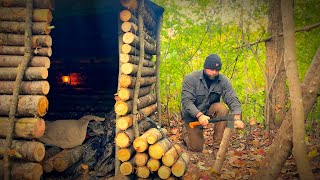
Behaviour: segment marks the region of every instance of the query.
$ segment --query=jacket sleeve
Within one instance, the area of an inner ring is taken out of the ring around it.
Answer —
[[[194,103],[196,99],[196,85],[193,78],[192,77],[187,75],[184,79],[183,82],[182,87],[181,102],[183,110],[191,116],[196,118],[196,114],[201,111],[196,107]]]
[[[241,104],[236,93],[233,88],[230,82],[226,77],[223,85],[222,98],[225,103],[226,103],[230,110],[230,113],[235,114],[241,114],[242,111]]]

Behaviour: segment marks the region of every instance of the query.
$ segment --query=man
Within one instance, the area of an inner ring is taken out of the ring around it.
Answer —
[[[182,88],[182,97],[181,101],[182,105],[182,118],[185,122],[185,128],[187,136],[183,137],[190,151],[202,151],[204,142],[203,131],[203,126],[208,125],[209,116],[216,117],[228,115],[228,110],[224,104],[219,102],[221,97],[227,106],[229,107],[230,113],[235,115],[234,128],[244,128],[244,124],[241,120],[241,104],[229,80],[226,76],[219,74],[222,66],[221,60],[219,56],[215,54],[207,55],[204,65],[204,69],[202,70],[195,71],[189,74],[184,78]],[[214,124],[214,132],[213,136],[214,144],[214,152],[216,152],[220,145],[227,122],[223,121]],[[197,126],[193,129],[189,127],[188,123],[194,121],[199,121],[202,126]]]

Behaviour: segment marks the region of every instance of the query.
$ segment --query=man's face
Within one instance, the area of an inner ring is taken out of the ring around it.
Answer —
[[[210,80],[212,80],[217,76],[219,75],[219,70],[205,68],[204,70],[205,74],[209,77]]]

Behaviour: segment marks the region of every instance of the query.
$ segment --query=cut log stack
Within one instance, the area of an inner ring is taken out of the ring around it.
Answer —
[[[51,30],[50,25],[52,18],[53,0],[33,0],[32,31],[32,35],[31,40],[33,56],[28,65],[20,88],[14,133],[12,137],[20,139],[13,141],[9,152],[5,152],[1,151],[5,145],[5,139],[8,133],[9,123],[8,118],[13,95],[15,80],[18,73],[18,67],[24,58],[25,45],[26,13],[26,0],[0,0],[0,103],[0,137],[0,157],[7,153],[15,159],[23,159],[23,161],[15,162],[11,162],[12,168],[11,173],[12,179],[40,179],[43,172],[42,167],[39,163],[44,158],[45,150],[44,145],[38,141],[29,141],[41,137],[45,131],[45,124],[42,118],[46,113],[48,109],[48,101],[46,97],[50,88],[47,80],[50,63],[52,40],[50,33]],[[0,180],[3,176],[2,166],[3,161],[0,161],[1,166],[0,175]]]

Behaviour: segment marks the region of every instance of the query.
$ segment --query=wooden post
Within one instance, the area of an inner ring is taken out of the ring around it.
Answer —
[[[160,57],[161,52],[160,43],[160,35],[162,23],[162,16],[160,16],[159,21],[159,23],[157,29],[156,53],[156,88],[157,106],[157,119],[159,127],[163,126],[162,125],[161,116],[161,112],[160,89],[160,75],[159,77],[160,69]]]

